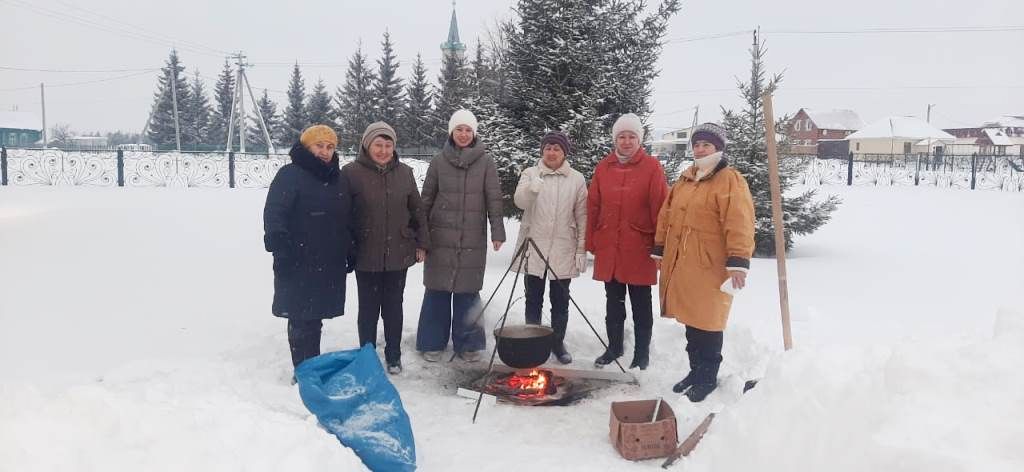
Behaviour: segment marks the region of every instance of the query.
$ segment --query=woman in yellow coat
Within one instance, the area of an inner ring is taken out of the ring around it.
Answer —
[[[754,246],[754,210],[752,197],[745,179],[737,170],[729,166],[724,156],[726,131],[712,122],[695,127],[690,137],[696,163],[684,171],[672,188],[660,212],[652,255],[657,260],[660,271],[659,290],[662,316],[674,318],[686,326],[687,350],[691,370],[672,390],[684,394],[693,402],[701,401],[717,387],[717,375],[722,358],[723,335],[732,302],[732,295],[723,291],[730,286],[735,289],[743,288]]]

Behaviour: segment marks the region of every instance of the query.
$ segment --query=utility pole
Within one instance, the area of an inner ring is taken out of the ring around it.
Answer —
[[[40,83],[41,102],[42,116],[42,138],[43,148],[47,147],[47,133],[46,116],[45,97],[45,93],[44,84]]]
[[[176,85],[178,73],[176,64],[172,64],[171,88],[172,94],[172,102],[174,118],[176,149],[179,153],[181,150],[180,127],[179,121],[178,100],[177,101]]]
[[[242,154],[246,152],[246,114],[244,100],[244,93],[247,89],[255,110],[270,153],[276,153],[264,118],[253,93],[244,69],[249,65],[245,60],[245,55],[240,52],[234,55],[238,69],[236,75],[235,88],[228,127],[228,133],[226,151],[230,152],[234,134],[236,119],[240,145],[239,150]]]
[[[928,144],[927,145],[928,149],[929,163],[932,158],[931,134],[929,130]],[[930,118],[931,110],[934,104],[928,104],[927,107],[926,118],[926,122],[930,124]]]

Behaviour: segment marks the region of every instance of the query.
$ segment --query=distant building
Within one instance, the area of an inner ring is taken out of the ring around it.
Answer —
[[[932,126],[923,120],[913,117],[894,116],[880,119],[847,136],[846,139],[849,143],[849,151],[855,154],[900,155],[926,153],[933,152],[937,154],[943,152],[944,146],[953,143],[956,137]]]
[[[689,147],[690,143],[690,134],[691,128],[683,128],[674,130],[661,134],[659,139],[650,141],[651,153],[655,155],[670,154],[676,154],[682,156],[687,156],[691,154]]]
[[[441,44],[441,50],[445,57],[458,55],[459,56],[464,56],[466,47],[460,40],[454,1],[452,3],[452,12],[451,16],[448,36],[446,42]]]
[[[966,154],[1001,155],[1005,154],[1024,155],[1024,115],[1004,115],[993,119],[982,122],[979,126],[962,128],[952,128],[943,130],[956,137],[956,141],[951,145],[950,153]]]
[[[790,141],[790,153],[818,155],[818,146],[820,141],[833,141],[842,140],[859,129],[863,128],[865,124],[856,112],[844,109],[826,110],[816,110],[802,107],[787,124],[787,135]]]
[[[41,121],[32,113],[28,112],[14,111],[0,111],[0,146],[9,147],[29,147],[41,145],[42,133]]]
[[[73,136],[69,138],[67,147],[71,149],[84,150],[106,150],[109,146],[107,137],[101,136]]]

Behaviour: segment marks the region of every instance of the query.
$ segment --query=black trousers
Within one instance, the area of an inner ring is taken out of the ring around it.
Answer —
[[[623,334],[626,315],[625,299],[628,291],[631,306],[634,325],[635,342],[634,349],[642,349],[646,353],[649,346],[653,324],[652,287],[647,285],[627,285],[613,279],[609,282],[605,282],[606,302],[606,328],[609,341],[609,347],[612,352],[621,355],[623,351]]]
[[[293,319],[288,319],[287,331],[293,366],[296,367],[305,360],[319,355],[322,329],[322,320],[318,319],[309,320]]]
[[[704,383],[711,384],[715,383],[722,359],[722,353],[724,335],[723,331],[708,331],[686,325],[686,335],[687,343],[686,350],[689,358],[691,371],[696,383]]]
[[[401,356],[401,339],[403,323],[403,299],[407,269],[395,271],[373,272],[356,271],[358,291],[358,317],[357,321],[360,345],[371,344],[376,345],[378,320],[383,319],[385,338],[385,360],[389,365],[399,363]]]
[[[571,279],[564,279],[558,280],[550,279],[551,326],[555,333],[556,341],[560,342],[564,340],[568,320],[569,302],[569,287]],[[542,319],[542,311],[545,288],[544,279],[533,275],[525,274],[525,314],[526,322],[532,324],[540,324]]]

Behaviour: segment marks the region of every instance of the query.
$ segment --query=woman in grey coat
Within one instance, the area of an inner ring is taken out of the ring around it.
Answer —
[[[427,361],[437,363],[451,338],[454,351],[465,361],[478,361],[486,344],[484,332],[478,316],[472,311],[479,303],[486,262],[487,228],[489,222],[493,250],[498,251],[506,238],[503,223],[503,201],[495,163],[485,150],[485,145],[476,134],[477,120],[471,112],[463,109],[455,112],[449,122],[449,136],[442,151],[430,163],[422,190],[422,200],[429,231],[429,244],[425,262],[423,280],[426,288],[420,315],[417,336],[417,349]]]

